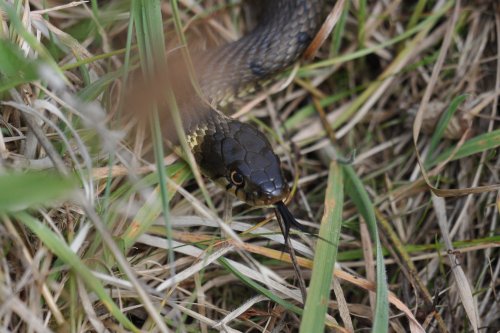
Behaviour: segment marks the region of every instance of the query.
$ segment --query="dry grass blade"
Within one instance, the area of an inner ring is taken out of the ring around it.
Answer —
[[[318,51],[321,46],[325,41],[328,38],[340,17],[341,14],[344,7],[345,0],[338,0],[327,17],[323,25],[304,53],[303,57],[307,60],[312,60]]]
[[[225,255],[228,252],[232,250],[232,247],[228,246],[217,250],[209,255],[202,257],[200,261],[183,271],[179,272],[174,276],[167,280],[163,281],[160,285],[156,287],[156,290],[160,292],[166,289],[171,288],[176,284],[178,284],[190,277],[201,270],[205,269],[209,265],[215,261],[220,257]]]
[[[432,199],[435,210],[436,209],[438,221],[443,239],[446,246],[449,260],[456,284],[456,288],[458,288],[461,301],[464,307],[472,326],[473,332],[479,332],[480,323],[476,299],[473,295],[471,286],[463,270],[460,265],[460,261],[454,251],[449,234],[448,228],[449,222],[446,216],[445,203],[445,199],[433,195]]]
[[[227,324],[231,321],[235,319],[257,303],[264,301],[266,298],[262,296],[257,296],[253,298],[242,304],[241,305],[241,306],[234,310],[225,317],[215,325],[214,324],[213,328],[227,328]]]
[[[0,332],[76,332],[84,331],[293,332],[309,321],[310,304],[305,309],[290,256],[282,251],[285,241],[270,206],[257,208],[226,200],[226,193],[206,179],[195,180],[189,167],[162,140],[160,122],[152,123],[156,139],[151,143],[151,128],[127,117],[128,97],[148,98],[135,73],[142,65],[147,68],[153,55],[167,60],[193,46],[198,52],[235,40],[253,28],[257,15],[245,1],[214,0],[76,1],[0,0]],[[275,77],[273,82],[227,106],[227,113],[259,128],[269,139],[294,190],[286,206],[311,234],[323,233],[322,216],[331,206],[325,198],[331,161],[356,151],[352,165],[343,165],[346,197],[340,208],[342,224],[338,238],[332,284],[323,284],[324,309],[318,322],[341,332],[373,331],[422,332],[495,332],[500,325],[497,284],[500,274],[499,116],[500,74],[500,5],[494,1],[438,0],[401,1],[392,0],[324,1],[325,27],[307,53],[310,57]],[[289,237],[306,285],[313,285],[313,259],[326,254],[324,241],[294,230]],[[146,115],[146,102],[133,109],[139,115]],[[315,264],[315,268],[329,265],[330,256]],[[382,310],[373,317],[373,307]]]
[[[12,290],[7,289],[3,284],[0,288],[0,300],[2,303],[1,312],[11,314],[15,314],[19,316],[33,329],[37,332],[44,333],[52,333],[53,331],[46,327],[38,316],[33,314],[32,312],[21,299],[13,295]]]
[[[339,281],[337,279],[333,279],[332,283],[334,292],[335,293],[335,297],[338,303],[339,312],[339,316],[341,317],[346,330],[346,331],[350,332],[354,332],[354,327],[346,298],[343,291]]]

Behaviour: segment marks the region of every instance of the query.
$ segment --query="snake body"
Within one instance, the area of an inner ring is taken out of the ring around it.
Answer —
[[[265,135],[251,125],[229,118],[215,108],[229,97],[238,95],[242,90],[269,78],[293,64],[303,53],[317,32],[321,23],[322,0],[253,0],[261,6],[261,21],[255,29],[238,40],[207,51],[202,57],[195,58],[194,65],[200,88],[204,98],[189,97],[181,99],[179,107],[182,111],[183,125],[189,145],[202,172],[241,200],[253,206],[268,205],[275,205],[282,210],[286,208],[282,202],[290,193],[280,166],[280,162]]]

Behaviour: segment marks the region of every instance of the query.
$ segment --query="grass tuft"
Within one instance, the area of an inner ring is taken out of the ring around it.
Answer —
[[[287,207],[317,238],[295,230],[291,235],[296,258],[309,292],[304,305],[295,271],[271,208],[251,208],[227,198],[225,192],[201,177],[193,162],[185,163],[164,144],[163,108],[156,105],[156,122],[140,124],[150,110],[144,104],[134,109],[134,120],[127,115],[128,102],[148,96],[136,73],[140,69],[152,76],[165,73],[153,65],[179,55],[189,59],[185,42],[197,50],[234,40],[250,29],[252,16],[242,1],[207,0],[203,1],[7,1],[0,1],[0,327],[7,332],[216,332],[321,332],[325,330],[345,332],[495,332],[500,326],[498,291],[499,262],[500,78],[500,6],[493,1],[346,1],[343,7],[333,11],[338,22],[314,58],[280,75],[269,86],[232,104],[227,111],[260,128],[271,140],[295,191]],[[177,110],[175,99],[168,98],[170,109]],[[325,17],[334,4],[326,1]]]

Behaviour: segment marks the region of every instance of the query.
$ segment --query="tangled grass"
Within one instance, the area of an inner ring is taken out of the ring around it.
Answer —
[[[283,161],[295,192],[289,206],[297,218],[327,242],[296,231],[291,244],[309,292],[305,306],[292,264],[273,213],[269,208],[250,208],[229,198],[213,183],[196,181],[190,168],[173,153],[164,153],[158,124],[142,127],[123,121],[124,99],[134,92],[132,71],[144,64],[147,52],[158,52],[173,39],[203,39],[216,45],[239,38],[249,23],[241,2],[215,0],[195,1],[77,1],[73,2],[0,0],[0,332],[161,332],[166,331],[195,332],[318,332],[327,331],[420,332],[495,332],[500,329],[499,284],[500,136],[498,98],[500,91],[500,6],[494,1],[365,1],[346,1],[337,11],[336,25],[312,60],[304,62],[277,78],[273,85],[233,105],[234,116],[258,126],[269,137]],[[325,13],[334,7],[330,0]]]

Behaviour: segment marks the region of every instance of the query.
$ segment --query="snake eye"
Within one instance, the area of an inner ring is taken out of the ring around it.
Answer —
[[[241,186],[244,182],[244,178],[242,174],[241,174],[236,171],[232,171],[230,175],[230,179],[233,184],[237,186]]]

